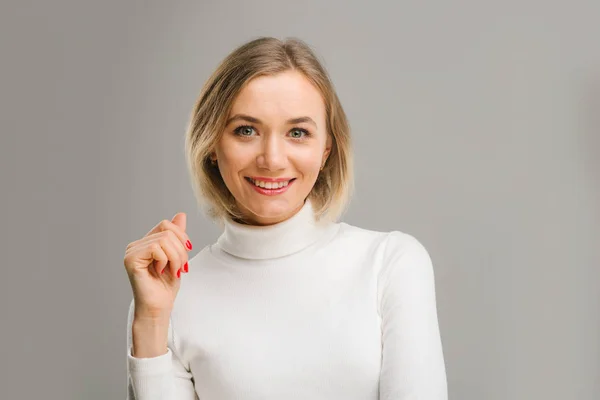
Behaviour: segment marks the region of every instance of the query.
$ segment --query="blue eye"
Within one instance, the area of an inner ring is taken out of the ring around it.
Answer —
[[[247,125],[241,125],[234,130],[234,133],[237,135],[247,137],[252,135],[246,134],[248,131],[249,130],[254,130],[254,127]]]
[[[292,136],[295,139],[302,139],[305,137],[310,136],[310,134],[307,130],[299,128],[295,128],[290,132],[292,132]],[[299,133],[302,135],[298,136],[295,136],[293,133]]]
[[[241,137],[249,137],[253,136],[252,131],[256,131],[254,127],[250,125],[241,125],[234,129],[233,133]],[[296,140],[302,140],[307,137],[311,136],[311,133],[305,129],[301,128],[293,128],[290,132],[291,137]]]

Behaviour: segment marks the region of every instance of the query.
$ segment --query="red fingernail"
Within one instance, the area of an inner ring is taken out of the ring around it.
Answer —
[[[188,262],[185,263],[183,269],[184,267],[184,272],[186,272],[187,274],[188,270]]]
[[[181,270],[180,268],[177,272],[177,276],[179,279],[181,274]]]
[[[165,267],[161,272],[161,274],[165,274],[164,273],[166,269]]]
[[[190,241],[188,240],[187,239],[186,246],[189,250],[192,250],[192,245]]]

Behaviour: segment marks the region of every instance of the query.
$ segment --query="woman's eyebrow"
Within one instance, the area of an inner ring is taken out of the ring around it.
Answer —
[[[244,120],[253,123],[258,124],[262,124],[262,121],[254,117],[248,115],[242,114],[236,114],[228,119],[226,122],[226,126],[235,120]],[[305,122],[310,123],[317,127],[316,122],[311,118],[307,116],[292,118],[287,121],[287,124],[296,124]]]

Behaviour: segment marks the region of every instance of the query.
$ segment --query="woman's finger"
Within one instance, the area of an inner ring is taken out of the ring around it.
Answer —
[[[169,230],[175,234],[186,250],[191,250],[191,242],[189,237],[186,232],[177,225],[170,221],[165,219],[159,222],[153,229],[148,232],[145,236],[151,236],[151,235]]]

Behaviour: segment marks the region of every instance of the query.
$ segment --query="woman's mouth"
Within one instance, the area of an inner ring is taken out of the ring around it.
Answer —
[[[259,193],[265,195],[277,195],[285,192],[291,185],[297,178],[293,178],[289,180],[276,182],[271,182],[256,180],[249,177],[245,177],[245,180]]]

